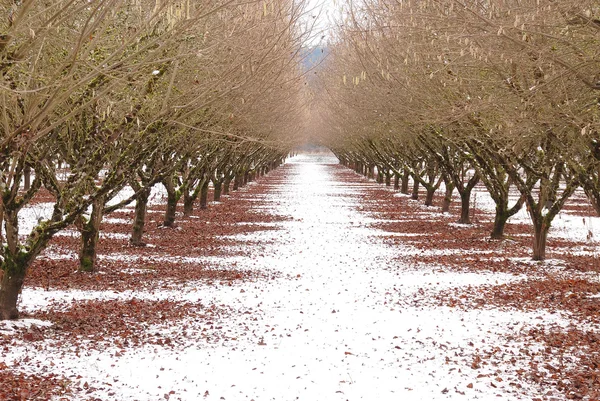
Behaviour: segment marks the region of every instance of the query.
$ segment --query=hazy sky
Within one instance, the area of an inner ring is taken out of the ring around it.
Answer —
[[[328,36],[328,31],[331,27],[331,20],[339,6],[341,1],[335,0],[308,0],[308,10],[312,10],[309,18],[315,17],[316,22],[313,36],[309,42],[310,45],[318,44],[323,35]]]

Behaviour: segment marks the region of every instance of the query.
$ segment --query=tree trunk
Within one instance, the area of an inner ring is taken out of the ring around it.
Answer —
[[[394,176],[394,190],[397,191],[400,189],[400,180],[401,176],[399,174],[395,173]]]
[[[545,260],[545,254],[547,238],[548,233],[550,226],[543,221],[540,223],[534,223],[534,232],[533,255],[533,260],[537,261],[541,261]]]
[[[145,223],[145,219],[147,212],[147,206],[149,197],[151,192],[151,188],[148,188],[139,193],[138,197],[136,200],[134,222],[133,221],[132,234],[130,240],[131,244],[135,246],[143,246],[146,244],[142,241],[143,237]]]
[[[99,239],[100,225],[102,220],[104,205],[104,197],[100,197],[92,203],[92,212],[89,221],[85,222],[80,229],[81,237],[81,246],[79,256],[79,270],[85,272],[96,272],[97,248],[97,244]]]
[[[222,189],[223,185],[221,181],[216,181],[218,182],[213,182],[214,188],[214,200],[215,202],[219,202],[221,197]]]
[[[239,189],[241,183],[241,179],[239,175],[236,175],[234,178],[233,182],[234,182],[233,186],[233,190],[235,191]]]
[[[24,169],[24,190],[26,191],[30,189],[31,185],[31,168],[30,166],[26,166]]]
[[[391,185],[391,179],[392,175],[390,171],[387,171],[385,174],[385,185],[388,187],[392,186]]]
[[[18,210],[4,210],[4,214],[5,232],[6,232],[3,258],[0,263],[0,320],[17,319],[19,315],[17,307],[18,300],[29,267],[42,250],[46,248],[47,244],[50,239],[52,234],[37,227],[34,230],[36,231],[28,244],[30,247],[26,253],[25,248],[19,247],[18,232]]]
[[[407,170],[403,174],[401,184],[401,188],[400,192],[403,194],[409,194],[409,178],[410,176]]]
[[[376,181],[378,184],[382,184],[384,180],[384,176],[383,172],[379,171],[377,173]]]
[[[497,207],[496,212],[493,230],[492,229],[491,236],[492,239],[502,239],[504,236],[504,231],[506,223],[510,215],[506,212],[505,207]]]
[[[411,199],[416,200],[418,199],[419,195],[418,195],[420,183],[417,179],[414,179],[412,192],[411,197]]]
[[[0,225],[4,220],[4,208],[0,206]],[[3,231],[0,228],[0,243],[3,243],[4,241]],[[0,201],[1,202],[2,202],[1,198]]]
[[[18,215],[17,211],[8,210],[4,209],[5,234],[6,246],[9,253],[13,255],[17,254],[19,246],[19,236],[18,219]]]
[[[368,169],[367,178],[372,179],[375,177],[375,166],[373,165],[369,165]]]
[[[167,206],[163,222],[163,226],[168,227],[173,227],[176,217],[176,213],[177,201],[178,201],[176,191],[172,183],[168,183],[168,180],[164,185],[167,191]]]
[[[433,187],[426,188],[426,195],[425,206],[429,206],[428,207],[433,205],[433,200],[435,192],[437,188]]]
[[[185,217],[189,217],[193,212],[194,201],[195,201],[194,197],[186,190],[184,193],[184,215]]]
[[[461,200],[461,215],[459,220],[458,223],[463,224],[471,224],[470,211],[470,196],[471,192],[469,191],[464,191],[464,192],[460,194]]]
[[[208,196],[209,184],[209,180],[206,180],[202,185],[200,193],[200,208],[203,209],[207,209],[208,207]]]
[[[223,183],[223,195],[229,195],[230,189],[231,180],[229,179],[225,179]]]
[[[17,307],[18,300],[24,281],[28,265],[18,257],[12,260],[9,256],[5,255],[5,259],[1,265],[3,274],[2,277],[0,291],[0,320],[7,320],[18,319],[19,315]]]
[[[448,213],[450,209],[450,207],[452,200],[452,195],[454,191],[454,185],[450,184],[447,183],[446,186],[444,198],[442,204],[442,210],[441,208],[442,213]]]

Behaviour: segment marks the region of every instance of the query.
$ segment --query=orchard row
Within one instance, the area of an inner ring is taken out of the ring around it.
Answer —
[[[459,193],[462,205],[461,223],[469,223],[469,202],[472,190],[479,181],[484,184],[496,205],[495,225],[491,237],[502,238],[506,220],[525,205],[530,215],[534,226],[533,259],[544,260],[547,234],[553,220],[576,189],[582,187],[600,214],[600,32],[600,5],[595,0],[567,0],[558,2],[550,0],[408,0],[394,1],[366,0],[349,5],[314,85],[319,98],[312,124],[327,133],[325,142],[345,164],[367,174],[377,171],[388,181],[394,178],[406,193],[409,180],[427,190],[427,204],[431,203],[435,190],[444,182],[446,209],[454,191]],[[510,199],[511,188],[519,193],[518,199]]]
[[[198,198],[204,208],[210,181],[215,189],[215,196],[277,166],[293,146],[303,119],[304,83],[300,67],[302,43],[308,33],[302,27],[303,5],[293,1],[183,0],[80,0],[45,2],[25,0],[1,2],[0,39],[0,218],[3,222],[1,256],[0,320],[18,318],[17,301],[27,271],[55,234],[74,224],[81,233],[80,269],[94,271],[96,246],[101,216],[135,201],[135,216],[131,241],[141,245],[147,201],[152,187],[160,183],[167,189],[168,203],[164,226],[174,224],[176,203],[182,198],[188,214]],[[49,191],[53,208],[52,214],[41,219],[31,232],[19,232],[19,217],[43,191]],[[127,185],[134,190],[131,198],[114,201]]]

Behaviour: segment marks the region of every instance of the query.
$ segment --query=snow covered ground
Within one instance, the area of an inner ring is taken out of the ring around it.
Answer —
[[[377,184],[367,181],[351,185],[337,180],[334,172],[337,161],[333,155],[299,155],[289,160],[285,169],[288,178],[269,185],[261,202],[275,213],[292,217],[291,221],[281,223],[276,235],[269,231],[260,231],[239,239],[268,240],[267,252],[232,258],[239,268],[274,270],[284,274],[275,280],[246,282],[232,286],[210,286],[200,283],[189,283],[178,290],[160,290],[140,292],[45,291],[41,289],[25,288],[21,310],[35,311],[58,299],[67,302],[85,299],[166,299],[224,305],[240,311],[250,308],[260,310],[260,314],[234,316],[215,323],[234,340],[213,344],[192,341],[174,348],[151,345],[123,350],[117,348],[76,352],[67,345],[61,348],[34,347],[25,343],[3,351],[0,360],[10,366],[20,361],[20,369],[35,373],[52,372],[71,378],[82,375],[81,381],[101,390],[77,395],[76,399],[127,400],[179,399],[184,400],[488,400],[500,397],[505,400],[544,398],[545,391],[523,382],[511,382],[512,372],[504,366],[501,371],[491,364],[472,369],[480,354],[506,342],[506,336],[517,333],[524,325],[544,323],[567,327],[571,322],[560,314],[494,309],[461,310],[426,303],[416,306],[409,302],[424,289],[431,291],[471,285],[499,284],[522,280],[521,276],[498,273],[485,274],[437,272],[433,269],[416,270],[398,262],[398,249],[387,246],[381,238],[382,232],[366,226],[374,219],[357,210],[366,189]],[[176,336],[183,330],[199,329],[191,320],[176,326],[154,328]],[[525,359],[518,359],[509,369],[527,368]],[[515,342],[509,345],[517,353],[522,344]],[[0,330],[8,330],[11,323],[4,323]]]

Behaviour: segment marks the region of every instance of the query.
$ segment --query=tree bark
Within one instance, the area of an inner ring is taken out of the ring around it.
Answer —
[[[99,197],[92,203],[92,212],[89,221],[83,223],[80,229],[81,237],[81,246],[79,254],[79,270],[85,272],[96,272],[97,248],[97,244],[99,239],[100,225],[102,220],[104,205],[104,197]]]
[[[5,259],[1,265],[3,274],[1,282],[0,293],[0,320],[9,320],[18,319],[19,315],[17,307],[18,300],[24,281],[26,273],[28,267],[24,260],[19,256],[12,258],[6,255],[5,254]]]
[[[414,179],[412,192],[411,197],[411,199],[416,200],[418,200],[419,195],[418,195],[420,183],[417,179]]]
[[[238,190],[241,184],[241,179],[239,175],[237,175],[234,177],[233,184],[233,189],[234,191]]]
[[[395,173],[394,176],[394,190],[397,191],[400,189],[400,180],[401,176],[399,174]]]
[[[8,252],[13,255],[17,255],[19,244],[19,240],[18,215],[17,211],[4,209],[4,214],[6,245]]]
[[[401,187],[400,193],[408,195],[409,193],[409,178],[410,176],[408,171],[405,171],[402,176]]]
[[[26,191],[30,189],[31,185],[31,167],[29,166],[25,166],[23,174],[24,174],[24,190]]]
[[[470,197],[471,191],[464,191],[464,192],[460,194],[461,200],[461,215],[459,220],[458,223],[463,224],[471,224],[470,211]]]
[[[2,262],[0,264],[0,320],[15,319],[19,317],[17,306],[18,301],[28,269],[42,250],[45,249],[53,233],[39,225],[34,230],[28,239],[28,247],[20,247],[18,241],[18,214],[16,210],[5,210],[6,245],[4,249]]]
[[[200,192],[200,209],[207,209],[208,207],[208,196],[209,184],[209,180],[207,179],[202,185]]]
[[[162,182],[167,191],[167,206],[163,222],[163,226],[168,227],[173,227],[176,217],[176,209],[178,200],[176,191],[172,182],[171,183],[169,179]]]
[[[185,217],[189,217],[193,212],[194,201],[195,201],[194,197],[190,195],[189,191],[185,191],[184,194],[184,215]]]
[[[214,201],[219,203],[221,196],[223,184],[221,181],[216,181],[218,182],[213,182],[214,188]]]
[[[149,198],[151,192],[151,188],[143,190],[138,196],[136,200],[134,222],[133,221],[132,234],[130,240],[131,244],[135,246],[144,246],[145,244],[143,241],[143,236],[145,224],[145,220],[147,212],[147,206]]]
[[[231,179],[225,179],[223,183],[223,195],[229,195],[230,191],[230,189]]]
[[[1,205],[2,200],[0,198],[0,225],[4,220],[4,209]],[[4,238],[2,230],[0,228],[0,243],[4,242]]]
[[[491,239],[500,239],[504,238],[504,231],[506,223],[509,217],[508,213],[500,207],[497,207],[493,229],[491,233]]]
[[[391,179],[392,175],[390,171],[387,171],[385,174],[385,185],[388,187],[392,186],[391,185]]]
[[[461,216],[458,222],[462,224],[471,224],[470,207],[470,199],[473,189],[480,179],[480,175],[478,173],[471,177],[468,181],[467,185],[464,185],[462,179],[455,179],[454,182],[459,192],[461,199]]]
[[[534,222],[534,232],[533,255],[533,260],[537,261],[541,261],[545,260],[545,256],[547,237],[550,226],[543,221],[541,222]]]
[[[18,237],[18,215],[16,211],[6,210],[3,207],[6,238],[6,244],[2,262],[0,264],[2,276],[0,288],[0,320],[18,319],[19,315],[17,307],[18,298],[22,288],[29,263],[25,255],[20,251]]]
[[[425,206],[429,206],[428,207],[433,205],[433,201],[434,195],[437,189],[436,187],[428,187],[430,188],[426,188],[426,195]]]
[[[509,196],[511,184],[510,180],[506,180],[506,177],[496,175],[487,178],[484,182],[488,191],[495,203],[495,209],[494,226],[490,234],[490,238],[495,239],[500,239],[504,238],[504,232],[508,219],[520,211],[525,202],[525,198],[522,194],[520,198],[512,207],[509,208]]]
[[[444,198],[442,204],[442,210],[441,208],[442,213],[448,213],[450,209],[450,207],[452,200],[452,195],[454,191],[454,187],[455,186],[450,183],[446,183],[446,186]]]

